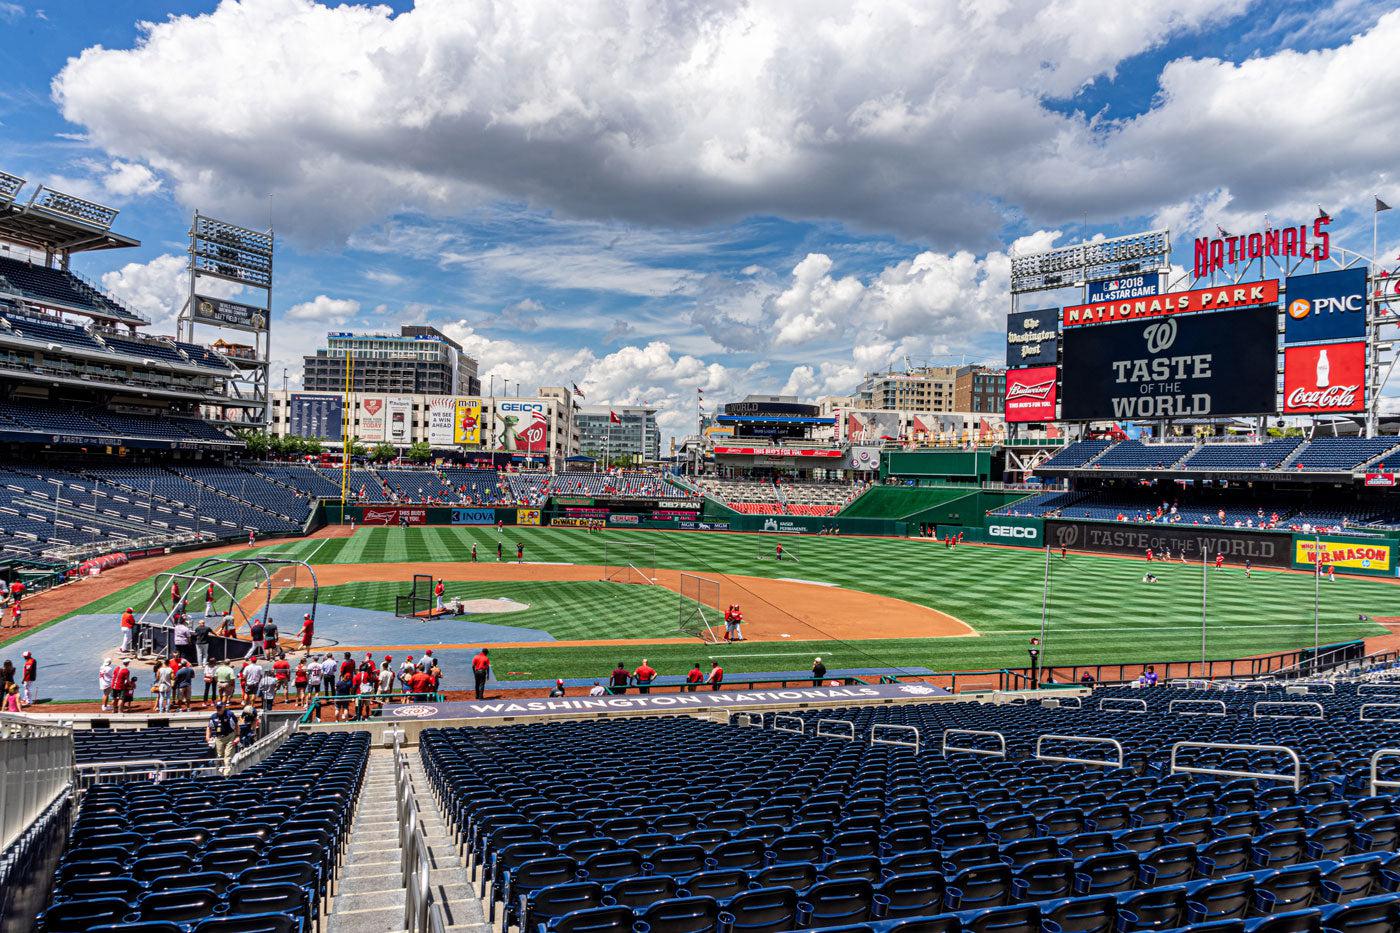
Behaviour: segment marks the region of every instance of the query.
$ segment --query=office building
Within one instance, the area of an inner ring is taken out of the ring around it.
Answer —
[[[479,395],[481,389],[477,361],[465,354],[460,345],[433,327],[420,325],[402,325],[398,334],[334,332],[327,334],[327,346],[304,358],[303,387],[310,392],[340,392],[345,390],[347,354],[351,359],[351,392],[441,395]]]
[[[613,461],[620,457],[632,462],[643,461],[653,462],[659,459],[661,450],[661,434],[657,420],[657,409],[643,406],[592,406],[580,408],[576,416],[579,432],[579,445],[582,453],[600,460]]]

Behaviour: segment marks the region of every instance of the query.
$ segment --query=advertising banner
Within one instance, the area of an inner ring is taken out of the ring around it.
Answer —
[[[454,444],[454,422],[457,400],[451,396],[435,396],[428,399],[427,405],[428,437],[429,444],[434,447],[446,447]]]
[[[526,525],[537,526],[541,524],[541,510],[537,509],[516,509],[516,525]]]
[[[1100,327],[1077,328],[1064,333],[1061,388],[1061,418],[1072,421],[1197,417],[1275,413],[1277,408],[1276,387],[1278,312],[1273,306],[1223,313],[1138,321]]]
[[[459,445],[478,446],[482,444],[481,427],[481,401],[477,399],[456,399],[454,406],[453,434],[452,443]]]
[[[397,446],[406,446],[412,443],[411,425],[412,419],[412,399],[404,396],[393,396],[385,399],[386,423],[384,440]]]
[[[292,393],[289,400],[289,433],[299,437],[338,441],[343,440],[343,406],[341,396],[336,394]]]
[[[901,434],[901,429],[899,413],[891,411],[847,411],[845,417],[845,441],[850,444],[869,444],[878,445],[884,440],[898,440]],[[800,452],[777,448],[763,448],[758,452],[771,456],[797,456]],[[832,451],[831,455],[840,456],[839,451]]]
[[[1289,276],[1286,280],[1286,314],[1284,343],[1290,344],[1320,341],[1364,338],[1366,325],[1366,267],[1357,267],[1309,275]]]
[[[1366,411],[1366,342],[1353,342],[1285,348],[1283,412],[1287,414],[1342,413]]]
[[[985,533],[987,542],[1030,547],[1040,547],[1044,540],[1042,519],[1036,517],[1003,515],[989,515],[986,519]]]
[[[1320,562],[1324,569],[1330,566],[1339,570],[1365,571],[1375,573],[1389,573],[1393,567],[1391,542],[1383,540],[1332,536],[1312,537],[1299,536],[1294,539],[1294,566],[1301,568],[1309,568]]]
[[[1158,274],[1138,274],[1105,280],[1091,281],[1087,282],[1087,301],[1091,304],[1105,302],[1114,302],[1159,294],[1160,287]]]
[[[1396,474],[1393,472],[1372,472],[1365,474],[1365,485],[1369,487],[1394,487],[1396,484]]]
[[[1257,282],[1220,286],[1126,300],[1093,303],[1063,308],[1062,321],[1065,328],[1091,324],[1104,324],[1189,313],[1241,308],[1263,305],[1275,305],[1279,298],[1279,283],[1276,279]]]
[[[567,517],[552,517],[549,523],[551,527],[590,527],[596,519]]]
[[[1006,363],[1008,368],[1022,368],[1044,365],[1054,365],[1057,361],[1060,309],[1044,309],[1036,311],[1012,312],[1008,318]]]
[[[495,510],[491,508],[453,508],[451,512],[451,524],[456,525],[493,525],[496,520]]]
[[[1217,553],[1223,554],[1228,564],[1240,564],[1247,559],[1257,565],[1288,567],[1292,565],[1292,535],[1285,533],[1215,530],[1200,526],[1126,524],[1113,522],[1075,521],[1047,518],[1044,522],[1044,539],[1048,547],[1108,553],[1123,553],[1142,556],[1149,547],[1159,552],[1166,547],[1175,555],[1184,552],[1189,562],[1199,564],[1203,558],[1212,561]]]
[[[1004,404],[1004,414],[1006,422],[1013,423],[1054,421],[1056,417],[1056,367],[1051,365],[1024,369],[1007,371]]]
[[[788,458],[838,458],[842,455],[839,449],[815,449],[771,447],[749,447],[717,446],[713,449],[716,455],[757,456]]]
[[[639,526],[641,518],[638,514],[613,514],[608,516],[608,523],[614,525],[622,525]]]
[[[425,525],[427,521],[427,509],[423,508],[389,507],[367,506],[362,509],[361,524],[366,525],[387,526],[404,525]]]
[[[361,441],[372,443],[377,443],[386,439],[385,399],[381,397],[361,397],[359,401],[359,417],[358,435]]]
[[[547,454],[549,449],[549,425],[544,404],[539,402],[517,401],[502,401],[497,404],[495,438],[495,449],[514,452]]]
[[[198,323],[204,323],[252,332],[261,332],[267,328],[268,314],[266,309],[224,299],[196,295],[192,319]]]

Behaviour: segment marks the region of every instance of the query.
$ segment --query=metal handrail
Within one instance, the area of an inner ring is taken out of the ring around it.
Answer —
[[[1336,695],[1336,689],[1335,684],[1323,681],[1296,681],[1290,686],[1299,687],[1305,687],[1310,694],[1316,689],[1325,695]]]
[[[1390,781],[1380,780],[1378,774],[1378,765],[1380,760],[1386,757],[1400,757],[1400,748],[1382,748],[1373,753],[1370,759],[1370,774],[1369,795],[1376,796],[1379,788],[1400,788],[1400,781]]]
[[[815,733],[816,737],[830,737],[843,738],[851,741],[855,741],[855,730],[854,723],[848,720],[828,719],[822,719],[817,721]],[[823,728],[827,726],[844,726],[847,731],[846,733]]]
[[[1300,759],[1296,751],[1283,746],[1183,741],[1172,744],[1170,759],[1170,773],[1207,774],[1223,776],[1270,780],[1286,780],[1292,782],[1295,792],[1301,789],[1302,781],[1302,771]],[[1277,773],[1253,772],[1179,765],[1177,761],[1179,749],[1188,748],[1207,748],[1227,750],[1262,751],[1282,752],[1292,760],[1295,772],[1291,775]],[[1400,755],[1400,749],[1395,752]]]
[[[1121,743],[1115,739],[1096,737],[1049,734],[1043,734],[1037,738],[1034,755],[1035,759],[1045,761],[1071,763],[1120,768],[1124,766],[1125,755]],[[1042,745],[1047,740],[1065,741],[1087,744],[1106,744],[1116,749],[1118,754],[1117,761],[1058,756],[1047,756],[1042,753]]]
[[[214,758],[198,759],[164,760],[152,758],[121,761],[93,762],[78,764],[73,767],[73,781],[75,788],[80,791],[108,780],[128,780],[134,777],[148,777],[155,782],[177,775],[193,775],[208,771],[215,771],[222,767],[222,763]]]
[[[280,728],[238,752],[231,758],[228,770],[229,775],[235,775],[262,762],[287,740],[297,727],[294,722],[287,722]]]
[[[870,733],[871,745],[882,744],[913,748],[917,753],[920,747],[920,733],[918,728],[911,725],[879,723],[872,725]],[[913,735],[912,741],[908,741],[896,739],[880,739],[878,730],[895,730],[902,733],[910,731]]]
[[[1168,705],[1168,713],[1174,713],[1178,705],[1192,705],[1196,706],[1205,705],[1213,709],[1218,708],[1219,712],[1183,712],[1178,715],[1192,715],[1225,716],[1229,713],[1224,702],[1220,700],[1208,699],[1179,699],[1170,701]]]
[[[1007,756],[1005,735],[1000,732],[981,730],[959,729],[945,729],[942,736],[941,745],[941,753],[945,756],[950,752],[960,752],[1005,758]],[[948,739],[950,735],[972,735],[995,736],[1000,744],[1000,751],[948,745]]]
[[[1253,718],[1286,718],[1325,719],[1325,711],[1321,704],[1313,701],[1256,701],[1252,708]],[[1272,714],[1266,713],[1261,715],[1260,707],[1268,707],[1272,708],[1285,706],[1298,707],[1311,707],[1316,709],[1318,715],[1314,716],[1291,714]]]
[[[1148,713],[1147,705],[1145,700],[1133,698],[1105,698],[1100,700],[1098,709],[1102,712],[1119,712]],[[1132,704],[1138,704],[1134,707],[1110,709],[1105,705],[1109,703]]]
[[[732,714],[732,721],[737,725],[741,727],[755,727],[762,728],[764,724],[762,714],[750,712],[738,712]]]
[[[1368,703],[1362,704],[1358,712],[1358,721],[1363,722],[1400,722],[1400,716],[1394,717],[1383,716],[1372,718],[1367,718],[1366,713],[1367,709],[1378,708],[1389,708],[1400,709],[1400,703]]]
[[[805,734],[805,721],[800,716],[783,714],[776,714],[773,719],[773,727],[774,731],[786,732],[800,734]],[[797,728],[792,728],[788,723],[795,723]]]
[[[1063,697],[1046,697],[1041,700],[1041,707],[1048,709],[1064,708],[1069,709],[1083,709],[1082,698],[1077,696],[1067,696]],[[1075,702],[1073,706],[1067,705],[1071,700]]]

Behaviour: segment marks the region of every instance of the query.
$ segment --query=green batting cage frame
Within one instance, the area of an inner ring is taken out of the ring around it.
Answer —
[[[721,584],[719,580],[683,572],[679,576],[678,630],[681,634],[700,638],[704,643],[717,644],[722,640],[715,627],[723,627],[723,611],[721,607]]]
[[[427,574],[413,574],[410,592],[395,596],[395,616],[402,618],[419,618],[431,615],[434,607],[434,578]]]
[[[652,544],[629,542],[623,543],[603,541],[603,581],[608,582],[650,585],[656,585],[656,546]]]

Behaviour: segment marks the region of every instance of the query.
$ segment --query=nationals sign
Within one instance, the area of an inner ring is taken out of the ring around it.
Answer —
[[[1056,413],[1056,367],[1052,365],[1007,371],[1004,408],[1005,421],[1014,423],[1054,421]]]
[[[1361,412],[1365,410],[1366,345],[1363,341],[1285,348],[1284,413],[1289,414],[1304,414]]]
[[[1063,308],[1063,323],[1065,327],[1089,324],[1102,324],[1179,314],[1230,309],[1277,303],[1279,299],[1279,284],[1277,279],[1215,287],[1116,301],[1100,302]]]
[[[1330,257],[1330,234],[1325,230],[1330,224],[1330,217],[1323,215],[1307,225],[1268,230],[1236,236],[1223,233],[1218,237],[1200,237],[1195,240],[1193,270],[1194,277],[1198,279],[1208,277],[1211,273],[1242,262],[1249,262],[1266,258],[1291,257],[1320,262]]]

